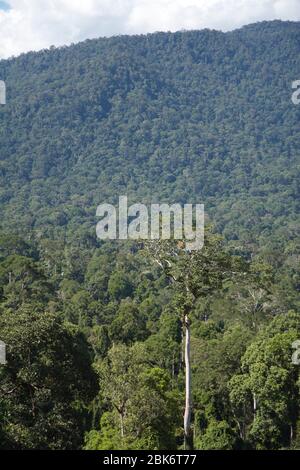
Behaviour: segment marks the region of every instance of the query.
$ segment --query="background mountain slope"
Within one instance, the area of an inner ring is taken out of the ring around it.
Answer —
[[[60,231],[94,230],[96,206],[103,201],[116,202],[119,194],[128,194],[132,201],[204,202],[211,219],[228,238],[241,239],[250,245],[265,245],[269,238],[290,240],[295,236],[297,204],[299,197],[296,173],[300,146],[299,121],[300,109],[291,102],[291,83],[300,77],[300,23],[274,21],[251,25],[229,33],[208,30],[91,40],[69,47],[26,54],[0,62],[0,78],[7,80],[8,104],[0,109],[0,205],[2,227],[53,228]]]

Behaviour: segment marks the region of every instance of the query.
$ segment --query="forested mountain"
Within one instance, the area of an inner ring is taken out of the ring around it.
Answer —
[[[300,339],[298,207],[299,195],[300,107],[292,103],[292,82],[300,78],[300,23],[274,21],[256,24],[228,33],[210,30],[104,38],[0,61],[0,79],[7,83],[7,104],[0,107],[0,337],[8,346],[6,366],[0,364],[0,448],[72,449],[180,449],[183,443],[184,373],[182,350],[184,300],[179,285],[155,264],[149,248],[132,243],[100,242],[95,238],[96,208],[102,202],[117,203],[119,195],[128,195],[130,202],[204,203],[214,230],[207,233],[207,244],[213,247],[212,262],[226,259],[235,276],[217,281],[217,274],[209,275],[210,259],[203,254],[204,272],[196,272],[193,281],[196,294],[190,307],[193,389],[192,431],[195,449],[243,449],[300,448],[299,368],[291,362],[293,340]],[[224,236],[223,246],[215,232]]]
[[[127,193],[132,200],[140,202],[159,201],[204,203],[217,228],[230,238],[239,238],[249,242],[249,230],[256,242],[265,244],[270,236],[292,239],[295,229],[295,216],[298,193],[296,167],[299,145],[299,108],[291,103],[292,82],[299,78],[300,62],[299,50],[300,24],[275,21],[252,25],[227,34],[210,30],[91,40],[69,47],[21,55],[17,58],[0,62],[0,76],[7,84],[7,105],[0,108],[1,156],[1,223],[9,227],[15,221],[30,228],[51,227],[94,228],[95,207],[102,202],[116,201],[117,195]]]

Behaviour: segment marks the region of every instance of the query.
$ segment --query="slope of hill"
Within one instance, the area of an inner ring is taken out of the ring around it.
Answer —
[[[299,125],[300,107],[293,105],[291,84],[300,74],[300,23],[274,21],[251,25],[229,33],[208,30],[92,40],[68,47],[26,54],[0,62],[0,78],[7,80],[7,105],[0,108],[0,183],[1,219],[3,227],[41,228],[46,231],[53,227],[58,231],[94,230],[96,206],[102,202],[116,201],[119,194],[128,194],[132,201],[145,202],[156,201],[205,203],[207,211],[219,230],[231,239],[240,239],[251,245],[265,245],[270,238],[290,240],[295,236],[298,193],[296,173],[300,142]]]

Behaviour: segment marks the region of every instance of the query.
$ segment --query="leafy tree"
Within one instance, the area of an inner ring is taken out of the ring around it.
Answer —
[[[108,291],[111,297],[116,300],[120,300],[131,296],[132,292],[132,286],[130,282],[126,273],[118,272],[114,272],[111,276],[108,283]]]
[[[226,421],[211,421],[204,435],[199,439],[199,443],[197,446],[198,449],[203,450],[232,450],[234,447],[236,439],[231,427]]]
[[[179,399],[178,394],[171,389],[170,377],[168,373],[159,367],[150,367],[146,365],[143,350],[139,351],[139,346],[130,347],[119,345],[114,347],[108,352],[107,360],[97,366],[100,381],[101,399],[109,404],[111,411],[102,416],[100,424],[100,431],[91,431],[86,438],[86,449],[106,449],[110,448],[117,449],[170,449],[175,447],[176,428],[178,424],[177,410]]]
[[[230,397],[242,430],[243,438],[251,443],[256,449],[274,449],[282,447],[289,447],[292,443],[299,412],[299,372],[297,368],[292,362],[292,343],[299,338],[300,328],[300,318],[298,314],[291,312],[287,315],[281,315],[274,319],[248,348],[242,360],[242,374],[235,375],[230,382]]]
[[[112,322],[110,328],[110,336],[112,341],[121,342],[125,344],[131,344],[136,341],[145,339],[147,336],[146,324],[146,320],[137,307],[137,305],[132,301],[123,301],[120,305],[119,309],[116,316]]]
[[[177,309],[181,317],[183,325],[185,329],[185,374],[186,400],[184,420],[184,432],[185,448],[192,448],[191,415],[192,411],[191,394],[191,374],[190,351],[190,314],[195,304],[196,300],[206,297],[216,290],[222,288],[224,282],[230,280],[237,270],[240,271],[246,267],[239,258],[234,258],[229,255],[223,250],[220,237],[207,232],[203,249],[190,252],[183,248],[177,243],[173,241],[159,244],[149,244],[149,251],[152,257],[172,280],[177,292],[178,304]]]
[[[5,448],[18,449],[67,449],[78,448],[82,441],[87,413],[86,406],[96,390],[95,378],[91,366],[91,358],[87,344],[82,335],[73,326],[64,324],[59,316],[48,313],[38,313],[30,308],[24,308],[15,312],[5,311],[0,315],[0,336],[7,345],[7,364],[1,367],[1,392],[0,409],[4,411],[4,415],[2,429],[6,437]]]

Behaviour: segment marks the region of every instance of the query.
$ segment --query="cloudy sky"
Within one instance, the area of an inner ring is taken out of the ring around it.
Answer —
[[[160,31],[174,31],[182,29],[199,29],[207,27],[227,31],[256,21],[276,19],[289,20],[300,20],[300,0],[4,0],[0,0],[0,58],[5,58],[31,50],[37,50],[53,45],[57,46],[95,37]]]

